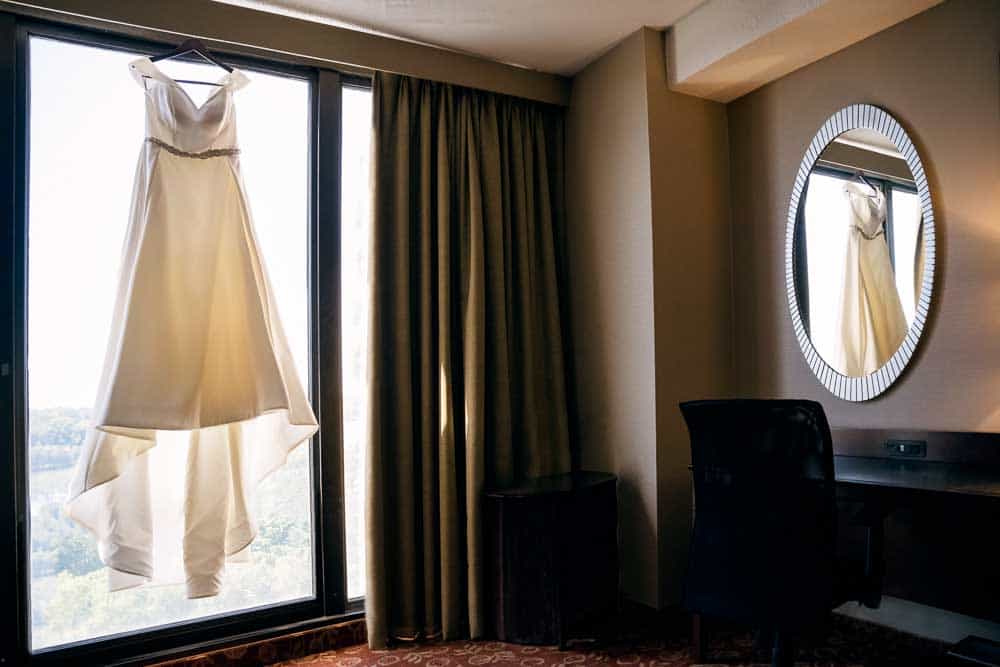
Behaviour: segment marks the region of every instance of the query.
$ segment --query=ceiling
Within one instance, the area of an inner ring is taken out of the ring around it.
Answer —
[[[903,155],[899,151],[893,143],[891,139],[879,132],[868,128],[856,128],[838,136],[835,141],[849,145],[883,154],[892,157],[903,159]]]
[[[704,0],[217,0],[228,3],[410,40],[550,73],[573,75],[626,36],[642,26],[667,27],[701,4]]]

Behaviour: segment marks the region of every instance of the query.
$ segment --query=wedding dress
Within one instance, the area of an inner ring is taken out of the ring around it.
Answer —
[[[843,188],[849,203],[848,222],[850,226],[840,313],[840,350],[834,367],[850,377],[862,377],[873,373],[885,364],[897,350],[905,337],[908,327],[897,288],[889,248],[885,239],[886,199],[880,190],[873,197],[871,191],[858,183],[850,182]]]
[[[107,352],[90,429],[71,484],[68,513],[95,535],[101,560],[108,566],[110,589],[116,590],[149,582],[185,581],[189,598],[218,594],[227,560],[244,558],[257,533],[250,504],[257,482],[283,464],[289,451],[315,434],[318,425],[293,363],[254,232],[240,170],[233,93],[249,81],[239,70],[225,75],[204,103],[198,107],[179,84],[159,71],[147,57],[130,63],[132,74],[146,92],[146,137],[139,160]]]

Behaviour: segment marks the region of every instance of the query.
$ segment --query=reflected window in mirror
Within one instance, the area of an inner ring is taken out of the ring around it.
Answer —
[[[883,368],[898,351],[918,316],[918,305],[923,284],[923,212],[916,179],[906,158],[887,135],[867,127],[857,127],[841,132],[824,145],[804,182],[795,220],[792,252],[794,285],[801,327],[816,353],[830,369],[847,378],[864,378]]]
[[[854,104],[835,112],[817,131],[804,154],[791,190],[786,227],[786,285],[793,331],[809,367],[820,382],[837,397],[851,401],[866,401],[883,393],[900,377],[916,350],[931,306],[935,261],[935,225],[931,197],[922,161],[906,130],[886,111],[868,104]]]
[[[922,244],[920,242],[922,217],[919,198],[915,188],[904,188],[900,186],[893,186],[889,200],[890,224],[896,283],[908,324],[912,325],[915,316],[916,304],[921,285]],[[914,261],[900,261],[895,258],[914,258]]]

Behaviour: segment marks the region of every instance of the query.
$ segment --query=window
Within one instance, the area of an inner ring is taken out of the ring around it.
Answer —
[[[922,212],[918,195],[914,192],[895,187],[891,191],[892,227],[892,238],[895,278],[902,305],[907,322],[912,324],[915,314],[916,303],[922,277],[916,273],[922,268],[922,260],[917,254],[922,248],[920,241],[920,228],[922,221]]]
[[[300,377],[310,386],[321,429],[313,443],[299,446],[285,465],[262,483],[255,498],[258,533],[249,563],[229,565],[222,593],[215,597],[188,600],[183,585],[145,587],[111,593],[91,535],[62,512],[71,475],[87,426],[103,362],[137,160],[145,134],[144,97],[129,73],[129,61],[165,47],[37,23],[6,24],[0,19],[0,45],[19,49],[18,66],[23,88],[15,100],[25,120],[19,129],[0,114],[0,132],[21,133],[20,153],[5,156],[26,165],[24,173],[3,171],[0,195],[19,211],[2,238],[13,240],[11,271],[0,271],[5,287],[0,309],[13,314],[13,341],[2,334],[2,425],[11,424],[15,437],[11,507],[23,507],[27,522],[3,524],[20,549],[0,556],[16,580],[7,583],[20,593],[7,618],[13,640],[0,656],[52,660],[86,651],[97,662],[343,613],[364,595],[364,453],[367,412],[368,259],[371,93],[366,81],[322,70],[224,55],[253,81],[236,95],[241,165],[258,239]],[[218,71],[202,62],[174,61],[158,63],[173,78],[217,78]],[[339,375],[324,372],[323,348],[342,350]],[[317,131],[316,119],[343,112],[339,131]],[[210,87],[190,85],[185,88],[197,105],[211,92]],[[0,82],[14,89],[13,68],[5,70],[0,56]],[[322,274],[325,266],[338,267],[336,282]],[[339,227],[340,239],[316,232]],[[341,305],[336,315],[322,311],[335,302]],[[9,300],[21,285],[26,298]],[[19,149],[1,141],[0,151]],[[321,329],[317,321],[339,323]]]
[[[843,193],[845,178],[816,172],[810,175],[805,206],[805,234],[807,258],[810,336],[816,349],[824,359],[831,360],[840,339],[840,330],[838,324],[840,319],[841,295],[845,267],[844,262],[850,229],[847,224],[829,224],[830,221],[844,221],[848,219],[849,202]]]
[[[183,585],[142,587],[109,594],[104,570],[89,532],[73,523],[61,509],[87,425],[102,367],[130,202],[136,157],[144,138],[144,98],[126,67],[138,54],[31,36],[29,43],[30,115],[29,119],[28,320],[28,445],[30,509],[31,647],[36,649],[314,596],[312,571],[311,466],[308,446],[296,448],[286,466],[262,482],[255,499],[259,529],[249,563],[228,565],[224,590],[219,596],[188,600]],[[252,84],[239,93],[237,102],[242,167],[260,245],[300,376],[309,378],[309,81],[252,71]],[[162,67],[174,78],[215,78],[219,74],[206,64],[167,61]],[[192,85],[185,87],[199,104],[212,88]]]
[[[850,203],[844,195],[844,184],[853,178],[851,174],[817,166],[810,175],[804,207],[802,211],[806,245],[805,267],[808,284],[808,324],[811,341],[819,354],[828,361],[834,358],[833,351],[838,346],[840,338],[839,320],[845,267],[844,263],[850,230],[847,224],[828,224],[832,221],[848,220]],[[867,179],[887,193],[886,239],[889,244],[897,289],[907,323],[912,324],[919,287],[917,269],[921,265],[917,256],[922,215],[918,196],[913,188],[871,176]]]
[[[370,159],[372,96],[370,89],[348,87],[343,90],[342,207],[342,318],[345,511],[347,577],[347,595],[351,600],[365,596],[365,555],[364,522],[365,465],[364,458],[368,406],[367,349],[369,314],[369,239],[371,212],[369,180],[371,168]]]

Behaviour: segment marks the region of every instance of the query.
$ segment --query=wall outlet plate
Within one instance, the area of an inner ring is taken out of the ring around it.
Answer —
[[[926,441],[920,440],[909,440],[889,439],[884,444],[885,451],[889,456],[907,458],[926,458],[927,453],[926,450],[927,446]]]

